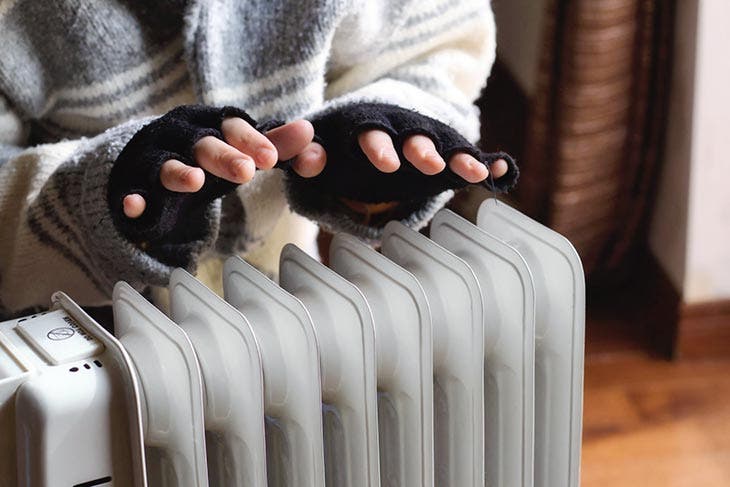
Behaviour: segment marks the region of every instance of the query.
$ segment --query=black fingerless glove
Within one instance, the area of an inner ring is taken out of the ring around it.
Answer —
[[[511,156],[503,152],[484,153],[448,125],[414,111],[392,105],[376,103],[358,103],[337,108],[311,120],[314,126],[316,139],[326,149],[327,163],[323,172],[313,178],[303,178],[289,171],[289,183],[293,192],[319,193],[369,203],[396,201],[416,201],[437,195],[446,190],[466,187],[469,183],[448,168],[436,175],[426,176],[410,164],[402,154],[402,145],[407,137],[418,134],[428,136],[434,143],[438,152],[445,161],[458,152],[468,153],[488,167],[498,159],[504,159],[508,165],[508,173],[493,181],[489,178],[481,184],[498,192],[506,192],[514,186],[519,176],[519,170]],[[383,173],[373,166],[359,146],[358,135],[369,129],[383,130],[391,136],[401,161],[400,169],[392,173]]]
[[[230,117],[240,117],[256,128],[258,123],[242,110],[232,107],[217,108],[199,105],[179,106],[140,129],[127,144],[117,158],[111,171],[107,195],[112,217],[116,227],[126,238],[145,249],[149,254],[168,264],[186,266],[190,257],[187,246],[206,238],[211,226],[208,210],[211,202],[235,189],[237,185],[206,172],[204,185],[200,191],[193,193],[177,193],[164,188],[160,180],[160,170],[163,163],[170,159],[176,159],[191,166],[198,166],[193,156],[193,145],[205,136],[212,136],[222,139],[221,126],[223,119]],[[146,208],[139,218],[131,219],[125,216],[123,210],[123,198],[132,193],[140,194],[146,200]]]

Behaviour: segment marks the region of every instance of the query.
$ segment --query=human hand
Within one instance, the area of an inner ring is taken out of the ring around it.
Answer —
[[[298,173],[290,176],[290,186],[309,201],[318,194],[331,197],[352,207],[352,202],[367,204],[370,212],[373,204],[417,201],[438,195],[447,190],[461,188],[469,184],[480,183],[498,192],[505,192],[515,184],[519,174],[515,161],[503,152],[485,153],[468,141],[453,128],[439,121],[414,111],[388,104],[361,102],[334,108],[313,118],[316,140],[322,143],[329,162],[310,160],[307,173],[309,181],[298,177],[302,172],[297,159],[291,167]],[[392,206],[378,204],[377,208],[388,208]]]
[[[401,165],[391,137],[386,132],[379,130],[369,130],[360,134],[358,138],[359,145],[372,164],[382,172],[389,173],[397,171]],[[427,136],[418,134],[405,138],[402,147],[402,151],[406,159],[417,169],[425,175],[435,175],[446,169],[446,162],[439,154],[433,141]],[[451,170],[469,183],[477,183],[483,181],[489,176],[490,170],[481,162],[466,152],[459,152],[449,158],[448,165]],[[507,162],[503,159],[497,159],[491,166],[492,177],[497,179],[507,173]]]
[[[326,159],[323,148],[319,144],[311,142],[314,134],[312,124],[305,120],[294,121],[268,131],[265,135],[241,117],[230,117],[224,119],[221,125],[223,140],[210,135],[202,138],[193,145],[192,152],[197,167],[184,163],[177,159],[167,159],[160,168],[159,179],[165,189],[179,193],[195,193],[201,190],[205,182],[207,172],[231,183],[242,184],[252,180],[256,169],[270,169],[280,160],[287,160],[297,156],[300,173],[304,178],[310,171],[310,167],[321,162],[323,167]],[[144,197],[137,193],[130,193],[123,198],[123,212],[129,218],[136,219],[144,213],[147,203]]]
[[[384,173],[392,173],[398,170],[401,164],[392,139],[389,134],[381,130],[372,129],[362,132],[358,137],[358,144],[371,163],[379,170]],[[425,175],[435,175],[446,169],[446,162],[439,154],[433,141],[427,136],[418,134],[406,138],[402,145],[402,151],[408,162]],[[451,170],[469,183],[478,183],[485,180],[490,175],[490,169],[471,155],[464,152],[453,154],[449,159],[448,165]],[[314,141],[311,145],[317,153],[309,152],[299,155],[292,165],[293,169],[303,177],[313,177],[317,175],[324,169],[326,162],[326,152]],[[497,159],[491,166],[492,178],[497,179],[505,175],[508,170],[507,162],[503,159]]]
[[[213,214],[218,210],[213,203],[221,197],[234,191],[238,185],[250,180],[258,169],[272,168],[278,160],[301,155],[302,160],[319,155],[322,146],[312,145],[313,130],[312,123],[301,120],[285,124],[273,120],[262,124],[251,118],[246,112],[235,107],[218,107],[184,104],[141,127],[126,144],[113,163],[107,182],[107,199],[111,218],[116,228],[126,239],[170,265],[190,256],[207,239],[217,222]]]

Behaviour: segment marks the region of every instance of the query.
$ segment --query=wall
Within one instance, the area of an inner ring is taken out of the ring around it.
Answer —
[[[730,18],[730,3],[726,0],[702,0],[699,7],[697,45],[697,69],[695,77],[695,97],[692,135],[693,143],[691,162],[689,213],[686,274],[684,284],[685,302],[696,302],[730,298],[730,187],[730,90],[730,32],[727,28]]]
[[[546,0],[492,0],[491,4],[494,12],[497,26],[497,50],[499,56],[526,94],[530,95],[534,93],[539,63],[540,49],[542,42],[542,29]]]
[[[650,230],[649,239],[650,248],[678,291],[683,292],[686,273],[689,196],[690,162],[692,160],[693,140],[692,134],[696,61],[697,0],[679,0],[677,4],[675,28],[674,57],[669,105],[669,117],[667,128],[664,165],[660,178],[656,204]]]
[[[730,192],[724,183],[730,180],[730,91],[730,58],[728,54],[730,39],[726,26],[730,19],[730,2],[723,0],[678,1],[675,67],[665,172],[662,179],[658,203],[651,234],[651,248],[682,293],[687,304],[730,299]]]

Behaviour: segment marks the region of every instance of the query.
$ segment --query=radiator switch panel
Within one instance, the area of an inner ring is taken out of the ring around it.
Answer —
[[[17,329],[20,335],[27,341],[53,365],[58,365],[94,356],[102,352],[104,346],[93,337],[71,317],[61,310],[57,310],[32,318],[18,322]]]

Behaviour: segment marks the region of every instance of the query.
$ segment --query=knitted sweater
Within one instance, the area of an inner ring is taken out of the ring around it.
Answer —
[[[146,123],[176,106],[189,103],[238,106],[258,120],[308,118],[356,102],[382,102],[414,109],[448,124],[473,142],[478,136],[478,113],[472,104],[486,80],[494,56],[495,32],[491,10],[484,0],[172,0],[135,0],[102,2],[7,0],[0,2],[0,278],[0,311],[15,311],[47,303],[51,293],[61,288],[86,305],[107,304],[113,284],[122,278],[136,287],[165,284],[172,268],[125,237],[112,222],[106,193],[112,165],[133,135]],[[259,171],[252,182],[238,187],[233,195],[210,204],[206,214],[208,225],[190,248],[191,271],[202,253],[212,247],[243,253],[267,237],[290,201],[298,201],[295,210],[336,230],[345,230],[372,239],[378,237],[378,229],[359,224],[339,210],[296,199],[280,171]],[[423,225],[452,195],[450,190],[424,200],[401,219],[412,227]]]

